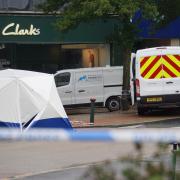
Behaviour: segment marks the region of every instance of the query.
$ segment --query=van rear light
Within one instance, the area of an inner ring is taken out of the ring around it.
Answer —
[[[139,97],[140,95],[140,86],[139,79],[136,79],[135,83],[136,81],[136,97]]]

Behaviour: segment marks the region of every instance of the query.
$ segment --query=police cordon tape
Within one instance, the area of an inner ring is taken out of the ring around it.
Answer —
[[[151,142],[174,143],[176,143],[180,142],[180,130],[177,128],[139,128],[135,129],[129,128],[124,128],[117,130],[71,130],[71,131],[60,129],[32,129],[25,132],[21,132],[17,129],[9,129],[1,128],[0,131],[0,140],[11,140],[18,141],[22,140],[29,141],[104,141],[125,142],[132,142],[136,143]]]

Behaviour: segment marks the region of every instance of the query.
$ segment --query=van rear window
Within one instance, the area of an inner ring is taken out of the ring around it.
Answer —
[[[140,60],[140,71],[141,77],[145,78],[146,79],[152,79],[169,78],[173,78],[180,77],[180,54],[172,55],[173,54],[169,54],[167,55],[158,55],[141,57]]]

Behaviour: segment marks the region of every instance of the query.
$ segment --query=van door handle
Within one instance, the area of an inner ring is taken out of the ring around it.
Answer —
[[[80,90],[77,92],[82,93],[80,92],[85,92],[85,90]]]
[[[168,82],[165,83],[167,84],[172,84],[173,82],[172,81],[168,81]]]
[[[72,91],[65,91],[65,93],[72,93]]]

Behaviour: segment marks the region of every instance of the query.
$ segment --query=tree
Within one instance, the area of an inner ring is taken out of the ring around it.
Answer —
[[[137,11],[141,11],[143,17],[149,19],[155,19],[158,15],[156,0],[135,0],[137,1],[131,0],[46,0],[46,2],[39,7],[45,11],[43,12],[59,14],[61,15],[61,20],[57,22],[57,27],[62,31],[66,31],[75,27],[82,22],[89,22],[97,18],[102,18],[113,17],[117,19],[118,21],[116,28],[114,32],[109,39],[110,41],[119,43],[122,49],[123,55],[123,65],[124,69],[123,76],[123,91],[129,90],[129,69],[130,57],[133,46],[137,38],[138,28],[138,21],[133,23],[132,22],[134,15]]]
[[[158,0],[157,3],[157,7],[159,14],[159,19],[161,20],[159,24],[157,25],[162,26],[163,26],[180,16],[180,1],[178,0]]]

